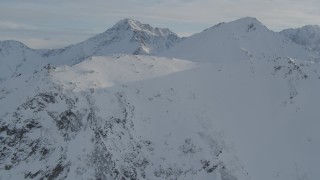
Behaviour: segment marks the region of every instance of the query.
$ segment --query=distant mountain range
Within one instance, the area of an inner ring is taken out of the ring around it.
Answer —
[[[317,25],[307,25],[300,28],[292,29],[287,29],[280,32],[280,34],[281,34],[289,38],[294,42],[301,45],[306,46],[316,51],[320,52],[320,27]]]
[[[186,38],[181,38],[167,28],[155,28],[132,19],[121,20],[108,30],[85,41],[59,49],[32,49],[17,41],[0,41],[0,179],[12,180],[21,179],[111,179],[127,180],[153,179],[254,180],[286,179],[295,180],[314,180],[318,178],[318,164],[320,160],[320,113],[319,109],[320,105],[320,31],[318,26],[307,26],[297,29],[284,30],[278,33],[270,30],[255,18],[246,17],[231,22],[218,24],[203,31]]]

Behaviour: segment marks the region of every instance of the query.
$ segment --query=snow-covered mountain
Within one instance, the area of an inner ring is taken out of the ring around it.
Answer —
[[[91,56],[102,56],[116,54],[124,54],[147,55],[151,55],[156,54],[170,48],[174,44],[180,40],[180,39],[177,35],[166,28],[154,28],[147,24],[143,24],[138,21],[130,19],[124,19],[115,24],[113,27],[102,33],[83,42],[73,45],[67,47],[62,49],[54,50],[46,52],[43,55],[47,61],[57,65],[60,64],[69,64],[71,65],[76,64],[87,58]]]
[[[251,59],[261,60],[270,59],[274,59],[280,57],[286,57],[286,56],[297,59],[303,59],[307,60],[319,57],[305,48],[300,46],[279,34],[270,30],[255,18],[248,17],[227,23],[221,23],[205,30],[202,32],[186,38],[169,50],[162,53],[161,55],[165,56],[204,62],[221,61],[237,61]]]
[[[11,76],[27,73],[31,73],[36,69],[49,63],[55,65],[73,65],[78,63],[91,56],[97,56],[117,54],[129,54],[152,55],[163,51],[173,46],[177,42],[181,40],[177,35],[166,28],[154,28],[147,24],[143,24],[138,21],[130,19],[124,19],[115,24],[113,27],[102,33],[83,42],[60,49],[48,50],[44,49],[38,50],[32,49],[21,43],[16,41],[0,41],[0,83]],[[20,68],[25,65],[27,67]]]
[[[320,54],[320,27],[317,25],[307,25],[300,28],[292,29],[285,29],[279,33],[291,39],[292,41],[297,43],[298,44],[309,47],[314,50],[318,51]]]
[[[152,52],[158,56],[166,55],[170,57],[159,57],[147,55],[132,55],[138,41],[127,41],[133,28],[128,23],[137,21],[129,20],[120,21],[105,34],[120,32],[127,27],[129,36],[121,36],[126,40],[113,42],[108,46],[100,46],[103,38],[103,33],[82,43],[58,50],[33,50],[17,42],[9,41],[1,45],[1,66],[6,63],[8,67],[16,67],[24,57],[28,57],[16,71],[1,71],[0,96],[0,179],[12,180],[19,179],[166,179],[241,180],[288,180],[318,180],[318,163],[320,159],[320,110],[320,73],[319,55],[315,52],[295,43],[283,36],[269,30],[254,18],[245,18],[229,23],[220,24],[178,42],[179,38],[163,40],[164,44],[177,44],[168,50],[166,46]],[[165,35],[165,31],[150,28],[150,32],[156,31]],[[146,30],[148,26],[140,23],[139,27]],[[94,48],[98,46],[102,48],[92,54]],[[25,72],[18,75],[11,75],[17,72]]]

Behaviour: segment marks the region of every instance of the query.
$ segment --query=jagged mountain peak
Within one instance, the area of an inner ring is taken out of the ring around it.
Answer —
[[[20,67],[21,62],[28,61],[28,59],[43,59],[40,64],[50,63],[54,65],[73,65],[78,63],[89,57],[96,56],[102,56],[116,54],[124,54],[147,55],[156,54],[171,47],[181,39],[178,36],[167,28],[154,28],[148,24],[144,24],[136,20],[135,20],[129,18],[121,20],[108,30],[82,42],[59,49],[47,50],[37,50],[31,49],[22,43],[17,41],[0,41],[0,53],[1,57],[0,62],[15,62],[14,64],[10,64],[9,68],[3,65],[0,67],[10,70],[9,76],[11,76],[11,72]],[[16,61],[8,60],[14,58]]]
[[[247,26],[245,27],[250,26],[255,26],[257,29],[257,27],[260,28],[268,29],[264,24],[257,19],[252,17],[243,17],[245,18],[241,18],[232,22],[230,22],[230,24],[234,23],[235,24],[241,24]]]
[[[236,22],[249,23],[253,23],[262,24],[257,18],[253,17],[252,17],[246,16],[248,17],[245,17],[238,19],[234,21],[231,22]]]
[[[120,31],[126,31],[143,32],[153,36],[162,36],[166,37],[171,35],[173,36],[177,36],[176,34],[167,28],[163,28],[153,27],[152,26],[148,24],[144,24],[137,20],[127,18],[119,21],[110,29],[107,32],[110,30],[115,31],[113,30]]]
[[[131,19],[127,18],[119,21],[112,27],[106,31],[78,44],[72,45],[62,49],[51,51],[44,55],[49,58],[49,61],[56,65],[62,64],[66,64],[73,65],[78,63],[89,57],[94,56],[102,56],[116,54],[124,54],[147,55],[151,55],[156,54],[167,49],[171,47],[181,39],[177,35],[166,28],[154,28],[148,24],[144,24],[136,20]]]
[[[233,32],[237,34],[242,33],[246,33],[258,30],[267,31],[271,31],[257,19],[252,17],[244,17],[227,23],[220,23],[211,27],[211,28],[206,29],[205,31],[219,28],[223,28],[223,30],[233,31]]]
[[[133,29],[137,30],[148,29],[152,29],[152,27],[150,25],[146,24],[142,24],[140,21],[128,18],[124,19],[123,19],[117,22],[113,27],[113,28],[126,29],[130,28]]]

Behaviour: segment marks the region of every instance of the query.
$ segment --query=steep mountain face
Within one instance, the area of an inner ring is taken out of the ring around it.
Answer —
[[[320,27],[317,25],[308,25],[300,28],[292,29],[285,29],[279,33],[289,38],[294,42],[301,45],[309,47],[314,50],[319,52],[320,54]]]
[[[169,57],[176,57],[182,59],[186,59],[205,62],[220,61],[235,61],[251,59],[261,60],[268,59],[274,59],[278,57],[284,57],[288,56],[292,58],[309,60],[319,56],[314,55],[305,48],[299,46],[277,33],[271,31],[255,18],[246,17],[229,23],[221,23],[192,36],[190,36],[163,53],[161,55]]]
[[[0,85],[0,121],[1,125],[0,134],[1,151],[0,158],[0,179],[165,179],[193,179],[236,180],[259,179],[263,180],[278,179],[316,179],[318,175],[317,170],[320,155],[319,112],[316,110],[320,101],[318,94],[320,87],[319,63],[301,61],[288,58],[271,61],[259,61],[250,66],[242,62],[196,63],[189,61],[148,56],[117,55],[112,57],[93,57],[71,67],[67,66],[55,67],[48,65],[31,75],[23,75],[11,78]]]
[[[285,37],[269,30],[254,18],[244,18],[233,22],[220,24],[183,40],[172,47],[179,39],[168,30],[155,28],[130,20],[123,20],[107,31],[84,42],[58,50],[33,50],[20,43],[12,41],[1,42],[0,101],[0,179],[12,180],[21,179],[125,179],[136,180],[140,179],[217,180],[284,180],[312,180],[318,178],[318,164],[320,160],[320,112],[318,108],[320,104],[320,68],[319,55],[308,48],[304,48]],[[170,56],[170,58],[145,55],[131,55],[135,52]],[[175,59],[184,58],[189,60]]]
[[[33,50],[27,47],[27,46],[20,42],[14,41],[0,41],[0,83],[11,77],[18,76],[26,72],[31,72],[35,69],[40,67],[45,64],[41,64],[40,59],[40,57],[36,50]]]
[[[120,21],[107,31],[85,41],[78,44],[72,45],[62,49],[55,50],[49,51],[43,54],[46,60],[56,65],[65,64],[73,65],[78,63],[90,56],[96,56],[118,54],[122,54],[149,55],[156,54],[170,48],[181,39],[175,34],[168,29],[160,28],[154,28],[147,24],[143,24],[138,21],[130,19],[125,19]]]
[[[107,57],[97,57],[83,62],[73,67],[57,67],[47,66],[31,76],[23,76],[12,78],[1,85],[2,93],[1,104],[8,104],[1,108],[1,158],[0,179],[7,179],[174,179],[221,179],[225,180],[235,178],[230,166],[224,163],[221,154],[229,154],[224,151],[225,146],[219,135],[213,136],[209,129],[205,129],[203,124],[193,121],[196,116],[189,113],[181,114],[186,106],[179,106],[185,103],[184,96],[191,96],[187,101],[193,102],[196,95],[191,92],[180,92],[182,87],[161,80],[163,77],[197,67],[195,63],[187,61],[141,56],[118,56],[113,58]],[[82,77],[80,82],[70,74]],[[161,83],[154,89],[153,82]],[[105,67],[110,68],[110,72],[106,72]],[[203,119],[203,123],[210,123]],[[145,79],[154,78],[150,81]]]

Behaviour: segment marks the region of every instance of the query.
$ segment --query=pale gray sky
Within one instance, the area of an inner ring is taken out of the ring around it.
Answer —
[[[89,0],[0,0],[0,40],[6,40],[11,39],[20,41],[33,48],[52,48],[61,47],[84,40],[106,30],[119,20],[126,18],[132,18],[151,25],[159,27],[167,27],[181,36],[186,36],[203,30],[220,22],[226,22],[238,19],[247,16],[255,17],[272,30],[277,31],[285,28],[294,27],[299,27],[308,24],[320,24],[320,0]]]

